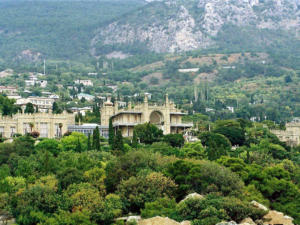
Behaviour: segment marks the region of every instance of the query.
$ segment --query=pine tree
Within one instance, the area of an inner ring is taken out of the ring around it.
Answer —
[[[112,118],[110,118],[109,121],[109,140],[108,141],[110,146],[112,146],[114,141],[114,135],[115,137],[114,130],[112,122]]]
[[[98,150],[100,150],[100,134],[98,126],[94,129],[93,134],[93,149]]]
[[[113,145],[113,149],[116,150],[124,151],[124,147],[123,138],[121,131],[122,130],[118,130],[114,139]]]
[[[91,150],[91,146],[92,148],[91,143],[91,136],[89,132],[88,137],[88,141],[87,145],[88,151]]]
[[[137,137],[135,129],[133,132],[132,145],[133,148],[137,148],[138,146],[138,142]]]

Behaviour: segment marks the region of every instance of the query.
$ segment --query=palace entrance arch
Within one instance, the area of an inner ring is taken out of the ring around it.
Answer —
[[[151,124],[153,124],[157,126],[158,128],[163,130],[164,120],[163,114],[159,111],[154,111],[152,112],[151,112],[149,120]]]

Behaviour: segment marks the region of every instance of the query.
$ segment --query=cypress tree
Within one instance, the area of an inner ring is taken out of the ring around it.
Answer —
[[[133,132],[132,145],[133,148],[137,148],[138,146],[138,142],[137,137],[135,129]]]
[[[79,136],[77,142],[77,143],[75,151],[78,152],[82,152],[82,149],[81,144],[79,138]]]
[[[98,150],[100,150],[100,134],[98,126],[94,129],[93,134],[93,149]]]
[[[118,130],[114,139],[113,145],[113,149],[116,150],[124,151],[124,147],[123,138],[121,131],[122,130]]]
[[[91,136],[89,132],[88,137],[88,141],[87,145],[88,151],[91,150]]]
[[[109,121],[109,140],[108,141],[110,146],[112,146],[114,141],[114,135],[115,137],[114,130],[112,122],[112,118],[110,118]]]

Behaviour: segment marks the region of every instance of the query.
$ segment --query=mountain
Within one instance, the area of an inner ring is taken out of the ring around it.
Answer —
[[[96,55],[106,54],[112,51],[120,50],[127,51],[147,50],[159,53],[166,52],[171,53],[213,47],[218,47],[230,44],[236,45],[242,49],[246,47],[250,44],[249,48],[260,47],[272,44],[274,40],[285,41],[287,37],[297,40],[300,24],[300,0],[177,0],[153,1],[149,0],[147,5],[116,20],[98,30],[91,42],[92,52]]]
[[[78,0],[14,0],[10,1],[4,0],[0,0],[0,63],[2,58],[7,61],[11,61],[22,58],[23,52],[30,52],[36,55],[41,55],[41,58],[64,59],[78,60],[90,57],[89,52],[90,41],[93,37],[93,32],[100,26],[112,20],[145,4],[145,3],[139,0]]]

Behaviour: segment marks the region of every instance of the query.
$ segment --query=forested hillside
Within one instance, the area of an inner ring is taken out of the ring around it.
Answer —
[[[32,59],[32,54],[37,56],[39,52],[42,58],[60,58],[72,60],[77,59],[83,59],[89,56],[89,45],[94,32],[98,27],[115,18],[119,17],[123,14],[135,9],[144,3],[140,1],[131,0],[127,1],[108,1],[104,0],[94,1],[21,1],[14,1],[0,1],[0,59],[8,61],[14,59]],[[32,53],[23,54],[24,50],[30,50]]]

